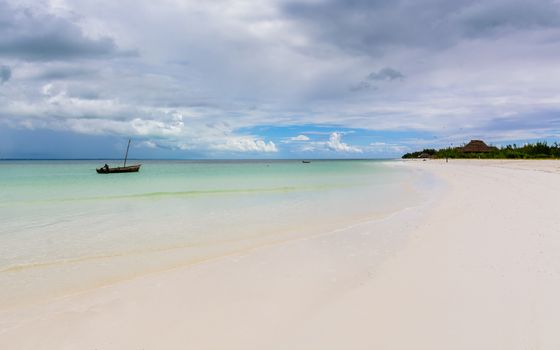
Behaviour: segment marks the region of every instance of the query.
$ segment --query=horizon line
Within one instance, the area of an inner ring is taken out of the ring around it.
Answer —
[[[127,160],[144,161],[160,160],[175,161],[272,161],[279,160],[277,161],[294,160],[366,160],[383,160],[400,159],[400,157],[382,157],[378,158],[130,158]],[[80,161],[84,160],[99,161],[123,161],[123,158],[0,158],[0,161],[40,161],[71,160]]]

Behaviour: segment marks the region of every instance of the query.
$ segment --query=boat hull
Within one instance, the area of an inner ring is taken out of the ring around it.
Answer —
[[[96,170],[98,174],[104,174],[119,173],[123,173],[138,172],[141,166],[141,164],[136,164],[138,165],[134,165],[123,167],[115,167],[111,168],[111,167],[107,168],[103,167],[101,168],[97,168]]]

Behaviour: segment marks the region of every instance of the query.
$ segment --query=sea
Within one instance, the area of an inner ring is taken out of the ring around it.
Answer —
[[[425,201],[427,196],[422,189],[427,181],[423,174],[399,165],[398,161],[376,160],[314,160],[307,164],[299,160],[255,160],[193,161],[133,160],[128,163],[143,163],[139,173],[97,174],[94,168],[103,166],[105,161],[77,160],[51,161],[0,161],[0,309],[27,304],[38,303],[144,275],[246,252],[263,246],[330,232],[362,222],[380,220]]]

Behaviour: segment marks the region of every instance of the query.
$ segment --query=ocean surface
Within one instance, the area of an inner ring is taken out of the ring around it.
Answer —
[[[307,164],[297,161],[276,161],[143,161],[140,173],[100,175],[94,171],[105,162],[93,161],[0,161],[0,308],[42,301],[146,274],[245,251],[257,247],[315,234],[330,232],[356,223],[382,219],[398,211],[422,203],[425,195],[420,190],[421,176],[390,161],[367,161],[363,160],[317,161]]]

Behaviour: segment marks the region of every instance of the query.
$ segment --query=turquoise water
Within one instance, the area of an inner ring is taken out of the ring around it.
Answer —
[[[356,222],[380,218],[417,202],[421,199],[415,189],[416,175],[380,161],[313,161],[310,165],[297,161],[144,161],[140,173],[99,175],[94,168],[103,165],[94,161],[1,161],[0,166],[0,295],[5,304],[33,301],[86,289],[143,274],[192,263],[272,243],[336,229]]]

